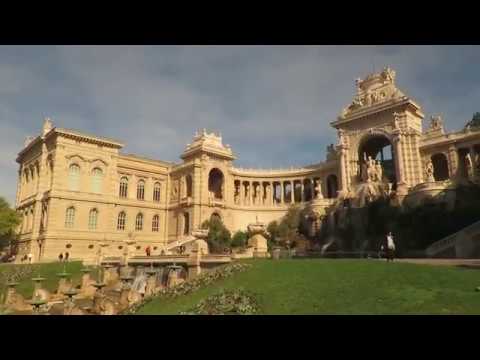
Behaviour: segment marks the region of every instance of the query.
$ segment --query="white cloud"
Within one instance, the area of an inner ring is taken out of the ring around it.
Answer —
[[[326,145],[335,141],[335,133],[329,124],[354,95],[354,79],[368,74],[374,65],[377,70],[386,65],[396,68],[399,87],[417,100],[427,113],[443,112],[448,128],[459,129],[476,109],[479,93],[476,81],[480,80],[476,70],[480,55],[480,47],[396,46],[270,46],[160,46],[66,46],[62,47],[0,47],[0,136],[2,156],[0,163],[0,185],[11,201],[15,190],[15,157],[22,146],[24,137],[39,132],[43,116],[51,116],[58,126],[77,129],[119,139],[128,145],[124,151],[175,162],[197,128],[204,127],[221,131],[225,141],[231,145],[239,158],[238,165],[275,167],[306,164],[323,160]]]

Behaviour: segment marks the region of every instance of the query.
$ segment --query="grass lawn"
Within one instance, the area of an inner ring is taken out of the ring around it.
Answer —
[[[83,268],[82,262],[70,262],[66,263],[54,262],[55,263],[34,264],[30,265],[22,264],[0,264],[0,290],[1,295],[5,293],[5,275],[14,271],[20,271],[21,267],[27,268],[25,267],[33,266],[34,270],[32,274],[24,276],[17,287],[17,292],[29,300],[32,296],[34,285],[31,278],[39,275],[46,279],[43,283],[43,287],[52,292],[56,291],[59,279],[56,274],[63,272],[64,266],[65,264],[67,272],[71,273],[73,284],[75,286],[80,284],[82,274],[79,270]],[[96,272],[92,271],[91,276],[96,276]]]
[[[139,310],[138,314],[177,314],[181,311],[189,310],[201,300],[223,289],[242,288],[253,293],[262,309],[262,314],[480,314],[480,292],[476,292],[475,288],[480,285],[480,271],[443,266],[420,265],[404,263],[389,263],[373,260],[293,259],[276,261],[268,260],[250,260],[252,268],[190,294],[174,299],[154,299]]]

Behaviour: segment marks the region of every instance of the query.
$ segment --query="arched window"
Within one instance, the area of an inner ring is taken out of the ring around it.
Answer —
[[[143,229],[143,215],[142,213],[138,213],[136,217],[135,230],[138,231],[142,231]]]
[[[123,231],[124,229],[125,231],[126,219],[126,213],[122,211],[122,212],[119,213],[117,221],[117,230]]]
[[[327,177],[327,197],[330,198],[336,198],[338,194],[338,183],[336,175],[332,174]]]
[[[215,168],[211,170],[209,174],[208,187],[209,192],[214,199],[223,199],[223,196],[224,178],[223,174],[219,169]]]
[[[121,198],[127,198],[128,196],[128,179],[127,177],[123,177],[120,179],[119,196]]]
[[[66,211],[65,223],[65,227],[68,228],[72,228],[74,227],[75,213],[75,208],[73,207],[69,207]]]
[[[191,175],[187,175],[186,178],[186,196],[188,197],[192,197],[192,179]]]
[[[102,192],[103,172],[100,168],[94,168],[92,171],[92,192],[95,193],[100,193]]]
[[[34,210],[33,207],[30,211],[30,219],[31,217],[30,224],[30,231],[33,231],[34,223]]]
[[[159,217],[158,215],[154,215],[152,221],[152,232],[158,232],[159,230]]]
[[[184,215],[184,235],[188,235],[190,231],[190,226],[189,213],[185,212]]]
[[[139,180],[137,184],[137,199],[140,200],[144,200],[145,186],[145,182],[143,180]]]
[[[22,233],[24,233],[28,232],[29,228],[29,212],[27,209],[24,213]]]
[[[432,156],[431,159],[434,169],[434,178],[436,181],[440,181],[447,180],[449,177],[448,161],[446,156],[442,153],[437,153]]]
[[[96,209],[92,209],[89,213],[88,226],[89,230],[95,230],[97,229],[98,215],[98,210]]]
[[[78,191],[80,186],[80,167],[76,164],[71,164],[69,168],[69,190],[74,191]]]
[[[158,182],[157,181],[154,185],[153,197],[153,201],[156,202],[160,202],[161,184]]]

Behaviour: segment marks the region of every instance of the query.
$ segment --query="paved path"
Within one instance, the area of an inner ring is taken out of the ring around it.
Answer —
[[[445,266],[454,266],[475,267],[480,267],[480,259],[441,259],[423,258],[425,259],[414,258],[410,259],[406,258],[400,259],[395,259],[395,262],[402,262],[420,264],[434,265]],[[385,261],[387,260],[382,260]]]

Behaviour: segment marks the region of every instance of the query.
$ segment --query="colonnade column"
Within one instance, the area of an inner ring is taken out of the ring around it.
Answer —
[[[254,205],[253,204],[253,192],[254,188],[253,190],[252,182],[250,181],[248,182],[249,186],[249,197],[248,201],[250,206]]]
[[[294,181],[290,181],[291,188],[290,199],[290,203],[293,204],[295,202],[294,193],[295,182]]]
[[[402,135],[398,131],[394,138],[394,150],[396,159],[395,161],[395,165],[397,177],[397,192],[401,195],[406,195],[407,190],[407,186],[404,175],[403,166],[402,142]]]
[[[284,202],[284,183],[282,180],[280,183],[280,204],[283,204]]]
[[[456,149],[455,146],[451,145],[448,150],[449,158],[449,176],[452,178],[456,177],[458,169],[458,154]]]
[[[347,167],[346,169],[347,163],[347,158],[346,160],[347,154],[347,147],[343,144],[341,144],[337,147],[340,151],[340,169],[341,187],[341,191],[346,192],[348,188],[347,177]],[[334,194],[335,196],[338,194]]]

